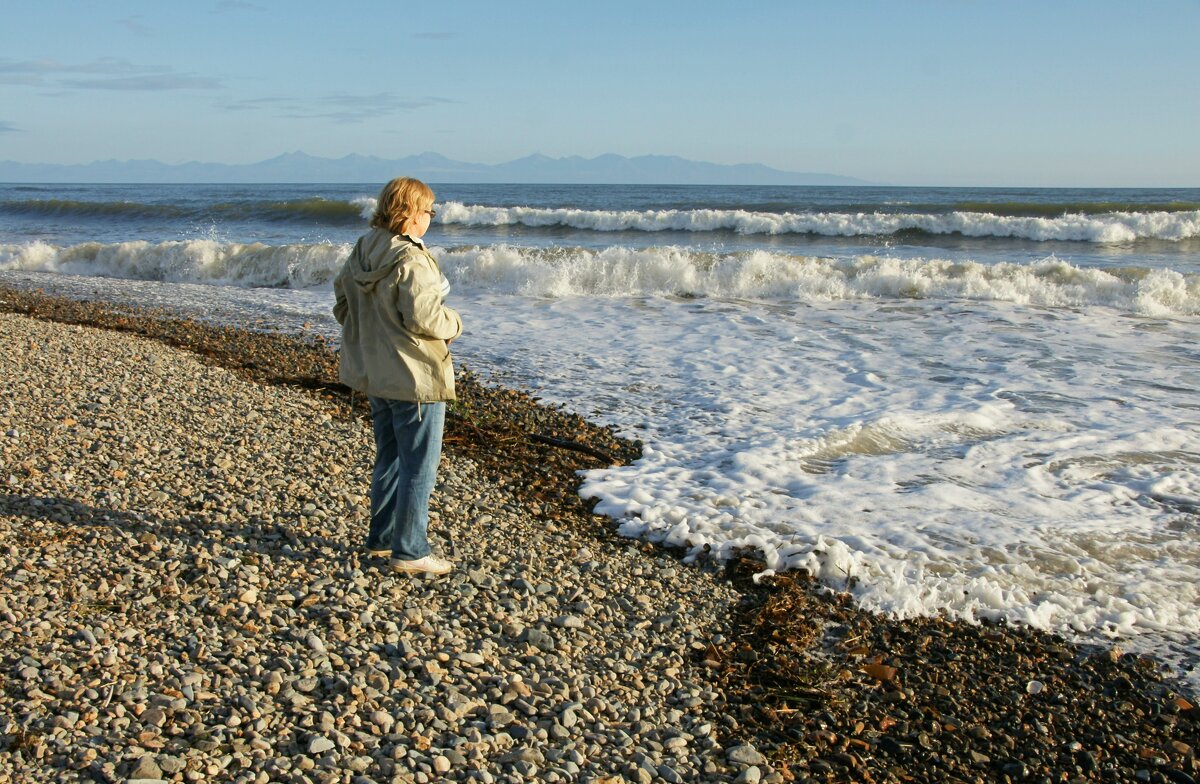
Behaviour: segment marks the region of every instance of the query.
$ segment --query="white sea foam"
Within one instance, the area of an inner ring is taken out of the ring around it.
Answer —
[[[363,196],[351,200],[351,204],[359,208],[361,217],[365,220],[370,221],[377,206],[377,199],[372,197]]]
[[[459,286],[543,297],[691,296],[819,302],[883,298],[993,300],[1052,307],[1104,306],[1145,315],[1164,316],[1200,314],[1200,277],[1168,270],[1080,268],[1052,257],[1032,264],[959,262],[866,255],[847,258],[822,258],[756,251],[720,255],[676,247],[583,249],[534,249],[502,246],[437,251],[447,275]],[[301,244],[277,246],[192,240],[165,242],[84,243],[64,248],[40,242],[0,246],[0,269],[42,271],[147,280],[216,283],[247,287],[305,288],[330,282],[346,258],[349,244]]]
[[[1053,217],[1004,216],[984,212],[914,213],[852,213],[832,212],[778,213],[720,209],[671,210],[590,210],[563,208],[495,207],[463,204],[451,201],[440,206],[438,219],[441,223],[474,226],[566,227],[601,232],[631,231],[732,232],[745,235],[807,234],[839,237],[886,236],[908,231],[918,231],[938,235],[956,234],[971,237],[1017,238],[1038,241],[1075,241],[1104,244],[1123,244],[1145,239],[1176,241],[1200,237],[1200,211],[1160,212],[1118,212],[1103,214],[1069,214]]]
[[[519,302],[510,296],[479,295],[465,313],[488,324],[484,339],[505,373],[527,378],[544,398],[613,420],[646,443],[645,455],[633,466],[587,471],[583,492],[598,499],[598,510],[619,520],[624,534],[726,557],[743,547],[759,551],[773,570],[804,568],[832,585],[850,588],[864,605],[904,616],[942,612],[965,618],[1006,618],[1048,629],[1122,635],[1200,634],[1200,431],[1195,320],[1166,322],[1101,311],[1049,310],[1002,303],[931,300],[903,304],[856,299],[791,307],[767,302],[567,299]]]

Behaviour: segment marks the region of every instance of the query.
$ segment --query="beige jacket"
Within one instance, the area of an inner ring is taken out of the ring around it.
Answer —
[[[336,300],[333,312],[342,327],[339,374],[341,381],[351,388],[371,396],[413,402],[454,401],[454,374],[448,342],[462,334],[460,314],[444,305],[444,279],[435,260],[419,241],[376,228],[361,237],[334,282]]]

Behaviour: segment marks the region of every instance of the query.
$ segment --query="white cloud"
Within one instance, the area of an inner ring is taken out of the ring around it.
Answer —
[[[382,115],[405,111],[411,111],[437,105],[455,103],[453,100],[434,96],[414,97],[402,97],[386,92],[363,95],[340,93],[308,98],[272,96],[223,103],[220,107],[233,111],[269,111],[280,117],[290,119],[323,119],[346,124],[359,123]]]
[[[8,74],[41,76],[65,73],[88,73],[129,74],[153,72],[163,72],[170,69],[158,67],[137,66],[125,60],[116,58],[102,58],[86,63],[64,63],[50,59],[20,61],[3,58],[0,62],[0,74]]]
[[[143,37],[150,37],[153,33],[152,28],[142,24],[135,17],[118,20],[118,24],[123,26],[136,35]]]
[[[222,0],[216,4],[213,10],[214,13],[227,13],[249,11],[254,11],[261,12],[267,10],[263,7],[258,5],[244,0]]]
[[[0,58],[0,83],[42,87],[51,87],[96,90],[144,91],[158,91],[188,89],[219,89],[223,86],[217,78],[175,73],[170,68],[158,66],[140,66],[118,58],[101,58],[90,62],[80,63],[65,63],[49,59],[20,61]]]
[[[83,89],[126,91],[161,91],[195,89],[219,89],[223,86],[217,79],[176,74],[165,74],[95,79],[66,79],[59,81],[62,86]]]

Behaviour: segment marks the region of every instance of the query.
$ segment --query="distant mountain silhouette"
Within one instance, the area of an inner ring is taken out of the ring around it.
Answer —
[[[0,182],[211,183],[378,183],[402,174],[437,183],[567,183],[616,184],[868,185],[867,181],[832,174],[787,172],[758,164],[724,165],[693,161],[674,156],[647,155],[630,158],[610,153],[589,159],[578,156],[554,158],[536,154],[505,163],[493,165],[455,161],[433,152],[391,160],[354,154],[336,159],[315,157],[295,151],[253,164],[188,163],[166,164],[155,160],[99,161],[87,164],[32,164],[0,160]]]

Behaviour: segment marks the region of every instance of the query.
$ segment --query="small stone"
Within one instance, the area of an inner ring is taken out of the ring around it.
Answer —
[[[550,635],[535,628],[530,627],[524,630],[522,637],[523,641],[545,652],[552,652],[556,649],[556,644],[554,640]]]
[[[735,784],[757,784],[761,781],[762,775],[760,768],[756,766],[751,766],[744,769],[735,780]]]
[[[323,736],[315,736],[310,741],[308,747],[308,753],[311,755],[318,755],[334,749],[336,745],[333,741]]]
[[[142,723],[148,726],[161,727],[166,723],[166,716],[164,711],[156,707],[146,710],[140,717]]]
[[[967,734],[971,737],[977,740],[986,741],[991,739],[992,734],[984,725],[975,725],[967,729]]]
[[[310,677],[299,678],[293,685],[293,687],[296,691],[306,693],[314,691],[319,684],[319,680],[315,677]]]
[[[1024,779],[1028,772],[1028,768],[1022,761],[1011,761],[1001,766],[1001,773],[1014,779]]]
[[[150,756],[143,756],[136,761],[130,769],[128,776],[131,779],[161,779],[163,774],[162,770],[155,759]]]
[[[584,620],[578,616],[572,615],[564,615],[554,619],[553,623],[560,628],[569,629],[579,629],[584,627]]]
[[[729,761],[735,764],[751,766],[760,766],[766,764],[766,758],[751,745],[744,744],[730,748],[727,752],[727,757]]]
[[[676,736],[678,737],[669,738],[663,745],[665,749],[674,753],[678,753],[686,749],[688,744],[685,738]]]
[[[186,761],[177,757],[166,755],[161,755],[157,760],[159,766],[164,773],[170,775],[183,771],[186,767]]]
[[[376,710],[370,716],[370,720],[383,731],[384,735],[390,732],[395,722],[391,714],[381,710]]]

